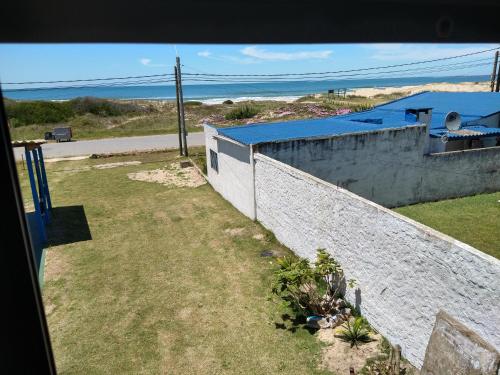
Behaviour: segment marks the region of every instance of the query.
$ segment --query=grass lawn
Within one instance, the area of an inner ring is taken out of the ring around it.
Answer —
[[[48,178],[55,208],[54,220],[77,232],[85,227],[81,216],[65,216],[63,207],[83,206],[91,236],[90,240],[61,244],[65,240],[76,241],[80,234],[52,227],[53,245],[46,250],[45,283],[43,287],[43,296],[57,367],[61,374],[325,374],[318,367],[322,345],[316,337],[284,315],[287,311],[268,299],[273,265],[269,263],[273,258],[261,257],[261,251],[271,249],[281,254],[288,253],[260,225],[246,218],[207,185],[194,188],[167,187],[159,184],[129,180],[127,173],[158,168],[177,158],[177,151],[101,159],[47,163]],[[108,169],[95,169],[92,165],[123,161],[142,161],[141,165],[131,165]],[[26,204],[31,201],[26,174],[20,166],[20,175]]]
[[[500,259],[500,192],[489,194],[483,194],[474,196],[415,205],[398,208],[394,210],[415,220],[438,230],[472,246],[488,254]]]

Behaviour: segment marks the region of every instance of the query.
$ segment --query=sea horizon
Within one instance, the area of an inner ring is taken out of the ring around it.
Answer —
[[[382,88],[410,86],[436,83],[484,82],[490,79],[489,75],[473,75],[469,76],[414,77],[379,78],[318,81],[293,81],[237,83],[197,84],[184,83],[183,88],[184,101],[200,101],[206,104],[216,104],[228,100],[238,101],[247,100],[278,100],[291,101],[304,96],[320,93],[325,93],[329,90],[346,89],[347,92],[361,88]],[[42,87],[23,89],[3,89],[3,96],[9,99],[26,100],[66,101],[79,97],[93,97],[118,100],[175,100],[175,86],[169,85],[129,86],[108,86],[70,86],[62,88],[46,88]]]

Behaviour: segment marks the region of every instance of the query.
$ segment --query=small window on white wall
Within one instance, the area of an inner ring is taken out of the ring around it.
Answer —
[[[218,154],[214,151],[210,149],[210,164],[212,169],[213,169],[218,173],[219,170],[218,165]]]

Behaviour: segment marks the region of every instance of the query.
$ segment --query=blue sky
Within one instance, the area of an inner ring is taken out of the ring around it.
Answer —
[[[395,64],[452,56],[497,47],[490,44],[449,44],[445,45],[419,44],[367,44],[263,45],[180,45],[128,44],[32,45],[7,45],[0,45],[0,81],[5,82],[18,81],[79,79],[104,77],[172,73],[177,49],[184,66],[183,71],[235,74],[248,73],[294,73],[349,69]],[[465,70],[456,71],[457,75],[489,74],[492,67],[484,66]],[[493,52],[469,57],[469,61],[493,56]],[[444,72],[432,75],[451,75]]]

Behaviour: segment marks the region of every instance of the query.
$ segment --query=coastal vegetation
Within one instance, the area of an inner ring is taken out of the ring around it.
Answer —
[[[177,121],[177,109],[175,101],[139,100],[117,100],[85,97],[64,101],[24,101],[6,100],[6,109],[12,138],[16,140],[23,139],[36,139],[43,138],[45,132],[52,131],[54,127],[62,125],[72,127],[74,139],[95,139],[99,138],[176,133],[178,128]],[[369,98],[353,96],[337,97],[316,94],[303,97],[293,102],[277,101],[248,101],[235,103],[229,99],[220,104],[205,104],[200,101],[185,101],[185,118],[188,132],[202,131],[203,122],[223,126],[262,122],[285,121],[287,120],[331,116],[351,111],[365,110],[385,101],[394,99],[394,93],[388,96],[380,95],[374,98]]]

